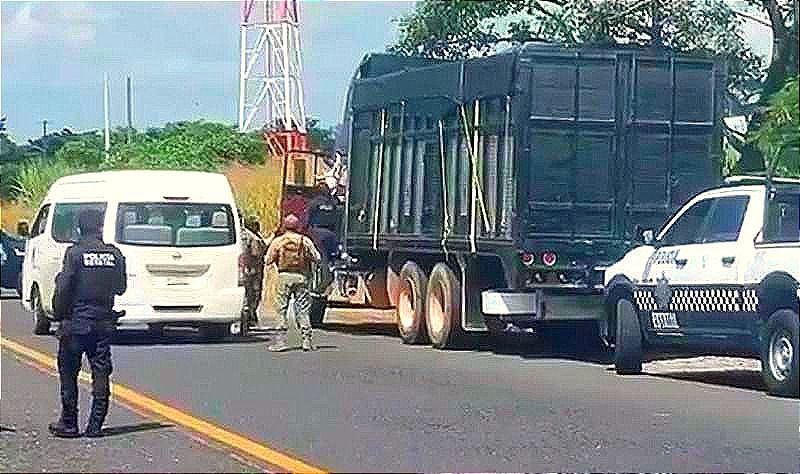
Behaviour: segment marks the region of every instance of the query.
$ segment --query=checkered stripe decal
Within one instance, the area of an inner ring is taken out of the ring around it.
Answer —
[[[757,312],[758,298],[755,288],[727,287],[705,288],[679,287],[672,287],[672,294],[668,310],[676,312]],[[641,311],[656,311],[660,309],[654,294],[653,288],[647,287],[634,290],[634,302]]]

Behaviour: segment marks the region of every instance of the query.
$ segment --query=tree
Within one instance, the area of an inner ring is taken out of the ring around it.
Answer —
[[[757,129],[768,95],[778,90],[786,77],[798,74],[798,0],[745,0],[755,12],[735,10],[724,0],[525,0],[473,2],[464,0],[447,1],[427,0],[419,3],[414,11],[398,20],[399,39],[389,50],[396,53],[447,59],[455,59],[490,54],[499,45],[541,40],[572,45],[588,44],[599,45],[631,44],[645,47],[668,48],[686,54],[714,55],[723,58],[728,66],[728,91],[733,103],[748,115],[751,130]],[[747,18],[763,23],[772,29],[775,46],[767,68],[743,39],[741,26]],[[763,161],[758,150],[747,138],[731,130],[726,130],[726,135],[742,154],[741,167],[746,170],[763,169]],[[762,14],[770,20],[761,19]]]
[[[787,175],[800,177],[800,106],[798,86],[798,75],[787,81],[784,87],[769,99],[769,107],[763,118],[761,126],[753,135],[752,140],[765,157],[770,172],[776,171],[780,175]]]

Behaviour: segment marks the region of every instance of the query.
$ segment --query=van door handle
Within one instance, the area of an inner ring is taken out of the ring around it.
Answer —
[[[732,265],[735,261],[735,256],[728,256],[726,257],[722,257],[722,263],[725,265]]]
[[[681,267],[685,266],[688,262],[688,259],[685,258],[681,259],[677,259],[676,257],[675,262],[675,264],[680,267]]]

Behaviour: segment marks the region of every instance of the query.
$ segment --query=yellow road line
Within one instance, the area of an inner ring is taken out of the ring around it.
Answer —
[[[270,448],[257,442],[172,407],[117,383],[111,383],[111,392],[113,397],[134,407],[159,416],[167,420],[199,433],[210,439],[241,452],[253,458],[292,472],[301,473],[324,473],[324,470],[310,465],[298,459]],[[57,361],[48,355],[15,342],[6,338],[0,338],[0,345],[19,355],[50,369],[57,370]],[[84,382],[91,382],[91,375],[82,370],[79,377]]]

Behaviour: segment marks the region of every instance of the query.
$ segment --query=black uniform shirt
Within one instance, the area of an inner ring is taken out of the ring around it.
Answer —
[[[114,295],[121,295],[126,291],[127,281],[124,255],[115,246],[106,244],[96,237],[89,237],[68,248],[65,255],[62,272],[56,277],[56,288],[54,296],[54,306],[55,318],[62,321],[62,334],[87,334],[97,327],[98,322],[107,327],[113,320]]]

